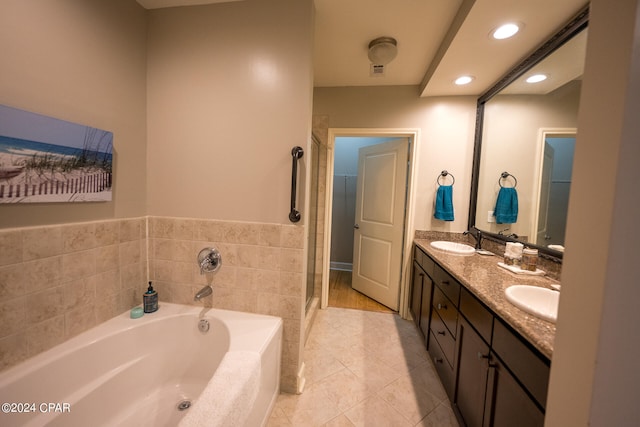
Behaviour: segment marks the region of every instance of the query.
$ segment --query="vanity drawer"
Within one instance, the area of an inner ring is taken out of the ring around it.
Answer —
[[[544,356],[538,355],[535,350],[531,349],[523,340],[504,325],[503,322],[496,319],[494,327],[492,347],[494,352],[501,358],[504,363],[520,381],[523,385],[544,409],[546,403],[548,383],[550,371],[550,367]]]
[[[491,342],[493,327],[493,314],[473,295],[465,288],[461,287],[459,310],[473,327],[487,343]]]
[[[460,283],[456,280],[443,269],[436,265],[433,278],[435,283],[443,292],[454,304],[457,308],[458,305],[460,292]]]
[[[453,401],[454,397],[454,374],[453,367],[448,362],[444,356],[442,350],[439,345],[436,338],[435,338],[432,333],[429,342],[429,348],[428,350],[439,377],[450,400]]]
[[[415,260],[419,263],[423,270],[432,278],[434,277],[435,262],[425,253],[418,247],[415,247],[414,256]]]
[[[451,335],[455,338],[458,316],[458,312],[456,308],[453,304],[438,287],[434,287],[433,302],[433,311],[437,313]]]
[[[442,352],[451,366],[454,364],[455,344],[455,340],[436,311],[432,309],[431,316],[431,321],[430,326],[432,335],[434,336],[440,346]]]
[[[417,263],[422,266],[423,258],[423,257],[427,257],[426,256],[422,250],[416,245],[415,247],[414,245],[414,258]]]
[[[435,263],[428,255],[424,254],[423,253],[423,257],[422,266],[425,272],[432,278],[434,277],[434,271],[436,267]]]

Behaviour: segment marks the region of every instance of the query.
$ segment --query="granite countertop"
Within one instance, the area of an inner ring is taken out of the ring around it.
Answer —
[[[500,267],[496,264],[502,261],[501,257],[475,254],[468,256],[454,255],[432,248],[429,243],[437,239],[418,239],[413,240],[415,244],[428,254],[472,293],[519,333],[545,356],[551,360],[556,328],[554,323],[548,322],[522,311],[507,300],[504,294],[505,289],[515,284],[539,286],[551,289],[551,284],[559,283],[544,276],[532,276],[515,274]]]

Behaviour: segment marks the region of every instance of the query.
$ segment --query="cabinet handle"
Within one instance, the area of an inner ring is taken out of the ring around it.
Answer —
[[[438,303],[437,305],[437,309],[440,310],[445,310],[447,309],[447,305],[446,304]]]
[[[447,280],[445,280],[441,282],[443,285],[450,285],[450,282]]]
[[[444,336],[446,333],[445,331],[437,331],[437,334],[440,335]]]
[[[485,359],[489,359],[490,355],[489,354],[485,355],[480,352],[479,353],[478,351],[477,356],[479,360]]]
[[[434,357],[434,362],[437,363],[442,363],[443,361],[443,359],[441,358]]]

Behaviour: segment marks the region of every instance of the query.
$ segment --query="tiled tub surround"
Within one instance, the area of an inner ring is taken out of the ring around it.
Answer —
[[[159,217],[149,217],[149,258],[150,278],[159,294],[160,301],[188,304],[277,316],[283,319],[283,343],[281,385],[283,391],[296,392],[299,366],[301,339],[301,324],[304,311],[303,278],[303,266],[304,230],[303,226]],[[221,252],[222,266],[217,273],[201,275],[196,262],[197,253],[206,246],[214,246]],[[214,294],[194,303],[194,294],[206,284],[211,284]]]
[[[476,254],[469,256],[452,255],[435,249],[430,246],[430,241],[441,240],[443,236],[426,233],[420,233],[414,243],[437,261],[470,291],[500,317],[517,331],[546,357],[551,358],[553,351],[553,345],[556,329],[554,324],[540,319],[521,310],[509,303],[504,294],[506,288],[515,284],[538,286],[551,288],[550,284],[558,284],[555,280],[542,276],[535,276],[517,275],[501,268],[496,264],[502,259],[496,256],[487,256]]]
[[[0,371],[50,348],[140,303],[146,274],[146,218],[135,218],[51,226],[0,230],[0,332]]]
[[[66,225],[0,230],[0,365],[0,371],[48,349],[141,303],[147,284],[147,272],[159,294],[159,301],[211,307],[279,316],[284,321],[281,386],[284,391],[293,392],[297,390],[301,336],[301,321],[304,309],[302,285],[304,230],[303,226],[159,217],[87,222]],[[196,260],[197,253],[205,246],[216,246],[222,254],[222,268],[214,275],[200,275]],[[213,288],[213,295],[194,303],[194,293],[210,282]],[[150,239],[147,243],[147,222]]]

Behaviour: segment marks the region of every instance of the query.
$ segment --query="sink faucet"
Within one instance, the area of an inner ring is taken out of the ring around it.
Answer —
[[[469,230],[463,232],[463,235],[471,235],[474,239],[476,243],[475,245],[475,249],[477,250],[481,249],[482,239],[482,233],[480,230],[476,229],[476,234]]]
[[[519,236],[517,234],[513,233],[506,235],[507,238],[518,239]],[[498,232],[499,235],[504,235],[505,232],[510,230],[510,228],[506,228]]]
[[[212,294],[213,292],[212,288],[209,284],[198,291],[194,297],[194,301],[199,301],[203,298]]]

